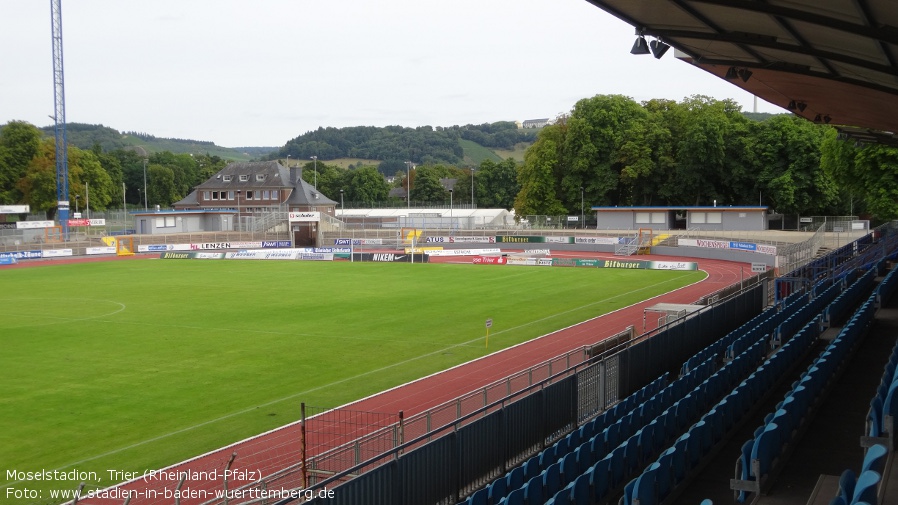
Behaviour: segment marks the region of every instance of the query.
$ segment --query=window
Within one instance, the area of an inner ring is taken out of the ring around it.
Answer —
[[[212,194],[212,200],[218,200],[219,198],[219,192],[217,191],[213,191]]]
[[[263,195],[262,199],[265,200],[269,200],[270,198],[270,191],[268,190],[263,190]]]
[[[234,198],[234,192],[232,191],[228,191],[227,194],[227,199],[229,200],[233,200]]]
[[[156,224],[156,228],[167,228],[176,226],[176,220],[175,216],[160,216],[155,219]]]
[[[230,175],[224,175],[223,178],[223,182],[231,182],[232,176]]]
[[[203,200],[209,200],[211,199],[210,195],[210,191],[203,191]]]
[[[693,212],[690,214],[691,222],[695,224],[702,224],[706,223],[706,213],[702,212]]]
[[[247,190],[246,193],[246,199],[248,200],[252,200],[253,198],[254,192],[251,190]]]
[[[239,178],[240,182],[246,182],[249,180],[249,176],[247,175],[240,175]]]
[[[711,212],[707,213],[707,223],[712,224],[718,224],[722,223],[722,213],[718,212]]]
[[[651,214],[651,222],[654,224],[661,224],[665,223],[665,213],[661,212],[656,212]]]
[[[260,181],[260,182],[265,180],[265,175],[263,174],[256,174],[256,181]]]

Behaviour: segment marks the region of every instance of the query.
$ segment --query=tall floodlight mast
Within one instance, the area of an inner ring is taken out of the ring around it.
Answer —
[[[52,47],[53,59],[54,93],[55,114],[54,112],[55,130],[56,186],[58,209],[58,221],[63,231],[63,237],[68,241],[69,193],[65,106],[63,59],[63,49],[61,7],[61,0],[51,0]]]

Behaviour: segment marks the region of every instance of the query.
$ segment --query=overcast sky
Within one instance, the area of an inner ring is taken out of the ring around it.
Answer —
[[[277,146],[318,126],[445,126],[552,117],[571,110],[577,100],[599,94],[623,94],[639,101],[655,98],[681,99],[694,94],[736,99],[747,112],[753,109],[753,96],[674,57],[672,49],[661,60],[628,54],[635,38],[632,27],[582,0],[62,0],[67,120],[168,137],[208,140],[224,146]],[[22,119],[38,126],[52,125],[53,91],[50,1],[0,0],[0,124]],[[758,100],[759,112],[785,112],[780,108]]]

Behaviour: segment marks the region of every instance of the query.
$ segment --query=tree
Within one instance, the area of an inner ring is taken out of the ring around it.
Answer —
[[[159,205],[162,207],[170,207],[172,203],[184,197],[179,194],[176,182],[175,171],[168,167],[154,164],[147,167],[148,179],[148,199],[151,205]]]
[[[855,160],[856,166],[856,174],[859,178],[864,191],[863,195],[867,210],[880,219],[887,220],[898,218],[898,149],[888,147],[880,145],[869,145],[858,150]]]
[[[621,149],[626,141],[635,121],[645,120],[647,112],[637,103],[628,97],[617,95],[598,95],[591,98],[578,101],[566,122],[567,132],[561,145],[560,162],[555,168],[558,182],[558,196],[568,213],[579,214],[580,202],[580,188],[583,187],[590,200],[598,204],[608,204],[616,199],[621,171],[623,167]]]
[[[90,204],[92,209],[102,210],[110,203],[115,186],[93,152],[82,150],[69,145],[68,153],[69,195],[66,196],[70,202],[76,202],[76,194],[80,202],[87,203],[86,182],[90,185]],[[28,165],[25,176],[18,181],[17,186],[22,193],[24,202],[30,205],[33,211],[44,211],[48,213],[48,218],[52,219],[57,210],[55,143],[53,139],[48,138],[41,141],[37,154]],[[74,203],[70,206],[74,209]]]
[[[303,168],[302,178],[311,185],[316,185],[315,181],[317,176],[317,190],[331,199],[337,201],[339,200],[339,190],[345,186],[344,176],[346,175],[346,170],[336,165],[328,165],[320,161],[316,163],[310,162],[305,164]]]
[[[564,142],[564,126],[555,124],[545,127],[540,133],[538,139],[526,152],[524,162],[518,173],[518,179],[520,190],[515,199],[514,206],[517,216],[536,215],[561,215],[566,213],[566,209],[557,197],[555,172],[559,163],[559,144]]]
[[[795,116],[781,115],[757,125],[751,152],[754,163],[754,172],[758,187],[764,198],[779,212],[790,214],[823,214],[838,201],[838,189],[834,179],[821,166],[820,150],[825,126],[821,126]]]
[[[46,139],[40,143],[37,153],[28,163],[25,174],[17,183],[17,189],[22,193],[22,201],[31,207],[32,212],[47,212],[48,218],[53,219],[57,210],[55,147],[55,142],[51,139]]]
[[[413,187],[410,194],[411,200],[419,202],[440,203],[449,201],[449,193],[440,182],[441,170],[435,166],[429,165],[417,167]]]
[[[858,148],[851,142],[839,139],[838,132],[832,128],[828,128],[824,133],[824,137],[820,149],[821,156],[820,160],[821,168],[826,174],[836,182],[840,192],[840,207],[836,212],[837,214],[854,215],[865,207],[863,200],[865,191],[863,180],[858,171],[855,161],[858,154]]]
[[[24,196],[18,185],[19,181],[26,175],[27,170],[33,159],[40,151],[43,136],[40,130],[27,122],[19,121],[12,121],[0,128],[0,203],[10,204],[24,202]]]
[[[389,192],[389,187],[381,173],[374,167],[369,166],[355,169],[346,174],[346,187],[344,197],[349,201],[370,204],[387,200]]]
[[[99,211],[105,210],[113,200],[118,188],[107,171],[103,167],[95,152],[83,151],[70,145],[69,149],[70,201],[76,201],[75,195],[79,196],[81,204],[86,207],[89,201],[90,209]]]
[[[514,206],[515,199],[520,189],[518,181],[518,163],[512,158],[508,158],[498,164],[489,160],[483,161],[475,174],[475,195],[477,205],[482,208],[504,208],[510,211]]]

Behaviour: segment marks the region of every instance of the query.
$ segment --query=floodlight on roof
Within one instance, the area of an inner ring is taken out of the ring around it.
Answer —
[[[669,45],[663,42],[659,38],[651,41],[649,45],[651,51],[655,58],[658,59],[662,58],[667,51],[670,47]]]
[[[828,124],[830,123],[832,118],[831,117],[831,116],[827,114],[823,116],[823,119],[824,123]]]
[[[644,36],[639,35],[636,40],[630,52],[635,55],[639,55],[650,54],[650,50]]]
[[[807,105],[805,102],[799,102],[797,105],[798,108],[800,112],[802,112],[806,109]]]
[[[790,110],[795,110],[797,109],[797,105],[795,100],[790,100],[787,106],[787,109]]]
[[[747,82],[751,77],[754,73],[752,71],[746,68],[743,68],[738,70],[738,76],[744,81],[742,82]]]
[[[738,77],[738,73],[736,67],[732,66],[727,71],[725,77],[725,79],[730,80],[734,80]]]

